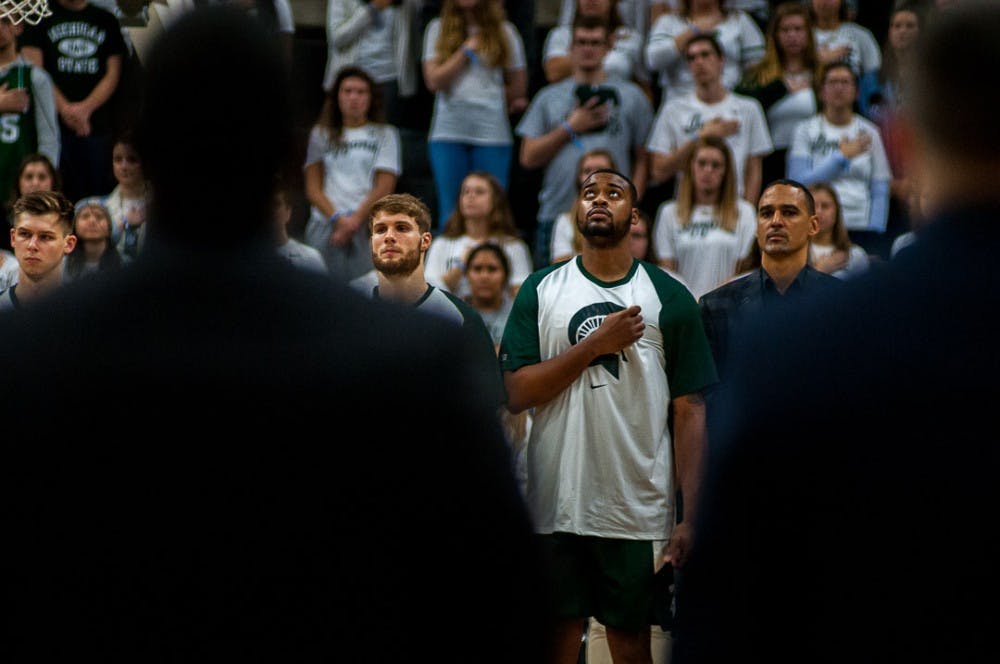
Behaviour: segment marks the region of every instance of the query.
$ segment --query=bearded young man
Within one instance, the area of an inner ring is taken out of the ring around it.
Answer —
[[[467,351],[481,368],[483,396],[492,405],[499,407],[505,402],[503,384],[491,336],[479,313],[464,301],[450,293],[427,283],[424,272],[425,258],[431,243],[431,214],[427,206],[418,198],[409,194],[389,194],[376,201],[370,212],[370,230],[372,258],[378,283],[370,290],[364,285],[371,282],[362,277],[351,283],[374,298],[394,301],[449,320],[463,327],[468,341]]]
[[[635,188],[627,176],[602,168],[583,181],[576,222],[585,242],[580,256],[533,273],[518,292],[499,350],[511,412],[534,408],[527,460],[527,499],[541,546],[549,557],[550,590],[558,622],[550,635],[550,662],[576,663],[586,619],[592,616],[605,625],[609,648],[614,662],[651,663],[650,626],[656,603],[654,572],[669,562],[674,568],[684,565],[692,542],[691,515],[697,500],[699,469],[705,441],[705,410],[701,394],[717,377],[696,302],[687,288],[656,266],[633,259],[626,237],[638,218]],[[675,476],[686,508],[682,521],[676,509]],[[667,419],[673,405],[673,437]]]

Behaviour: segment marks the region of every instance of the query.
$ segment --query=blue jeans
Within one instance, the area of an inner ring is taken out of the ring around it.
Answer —
[[[513,152],[513,145],[477,145],[446,141],[428,141],[428,153],[436,187],[438,219],[436,231],[442,230],[447,219],[455,208],[463,179],[470,171],[485,171],[495,176],[506,192],[509,185],[509,175]]]

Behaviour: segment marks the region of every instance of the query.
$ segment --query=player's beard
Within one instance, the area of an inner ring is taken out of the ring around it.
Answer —
[[[599,247],[609,247],[617,245],[627,237],[630,229],[630,223],[620,224],[615,219],[612,224],[591,224],[586,219],[584,223],[580,228],[581,234],[593,245]]]
[[[419,251],[407,252],[391,260],[383,260],[373,252],[372,257],[374,266],[378,272],[388,276],[407,276],[420,266],[421,255]]]

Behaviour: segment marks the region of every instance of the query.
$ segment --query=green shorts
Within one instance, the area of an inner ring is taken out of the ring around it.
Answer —
[[[654,547],[652,541],[612,539],[564,533],[539,535],[541,548],[547,559],[551,595],[556,617],[561,620],[582,619],[592,616],[607,626],[630,631],[639,631],[649,627],[653,610],[654,586]]]

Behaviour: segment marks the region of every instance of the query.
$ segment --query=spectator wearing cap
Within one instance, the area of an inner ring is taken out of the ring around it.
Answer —
[[[66,256],[64,268],[64,280],[73,281],[92,273],[120,268],[124,262],[112,239],[111,226],[111,215],[103,197],[88,197],[76,202],[73,223],[73,233],[78,239],[73,251]]]

